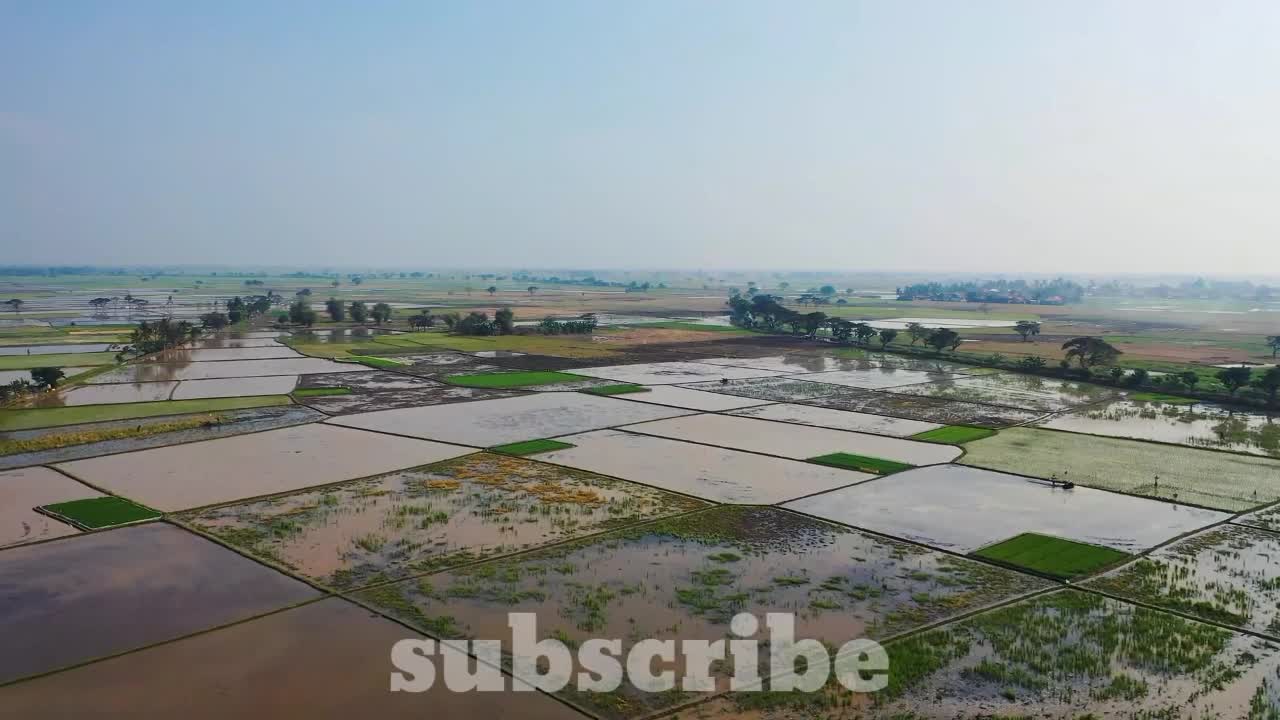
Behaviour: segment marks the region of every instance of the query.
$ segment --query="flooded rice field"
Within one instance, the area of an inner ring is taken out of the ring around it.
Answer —
[[[681,386],[690,389],[713,392],[771,402],[799,402],[821,397],[836,395],[845,391],[842,386],[807,381],[782,377],[769,377],[765,378],[730,380],[726,382],[715,381],[692,383]]]
[[[723,503],[770,504],[867,480],[875,476],[864,473],[794,461],[615,430],[603,430],[558,438],[576,447],[539,454],[538,459],[627,479],[661,488]]]
[[[1024,423],[1040,417],[1042,413],[1022,409],[977,403],[943,400],[924,396],[898,394],[894,391],[874,391],[855,388],[842,388],[838,393],[803,400],[804,403],[833,409],[878,414],[940,424],[963,424],[997,428]]]
[[[865,358],[868,363],[877,367],[920,371],[935,375],[950,374],[970,374],[981,375],[998,373],[1003,371],[997,369],[959,363],[932,358],[907,356],[884,353],[867,353]]]
[[[0,385],[5,385],[18,380],[31,381],[32,379],[29,369],[21,369],[17,370],[0,370]],[[71,377],[82,372],[93,369],[92,365],[84,367],[60,367],[66,377]]]
[[[411,355],[399,354],[394,355],[395,360],[405,363],[398,371],[404,373],[426,377],[433,377],[443,375],[495,371],[500,371],[506,369],[496,365],[484,363],[482,359],[468,354],[453,352],[441,352]]]
[[[688,411],[577,393],[543,393],[494,400],[380,411],[330,419],[330,423],[481,447],[487,447],[520,441],[552,437],[619,425],[677,416]]]
[[[306,375],[302,376],[298,384],[298,388],[337,387],[346,387],[355,392],[379,392],[417,389],[427,387],[436,387],[441,384],[431,380],[402,374],[378,370],[367,370],[362,372],[348,373],[327,373]]]
[[[369,342],[378,336],[394,334],[392,330],[371,328],[338,328],[336,329],[304,330],[291,333],[290,342],[305,344],[348,344]]]
[[[27,467],[22,469],[0,472],[0,548],[74,534],[79,531],[72,526],[55,520],[34,510],[36,506],[102,496],[100,493],[53,470],[41,467]]]
[[[945,465],[905,471],[879,480],[789,503],[787,507],[812,515],[954,551],[966,553],[1025,532],[1035,532],[1133,552],[1148,548],[1174,537],[1229,518],[1227,514],[1079,487],[1071,489],[1056,488],[1043,481],[955,465]]]
[[[95,384],[116,383],[133,383],[155,381],[187,380],[329,373],[360,372],[367,370],[366,366],[353,363],[341,363],[319,358],[302,357],[293,359],[239,360],[207,362],[127,365],[96,376],[88,382]]]
[[[171,399],[176,400],[227,397],[241,397],[265,395],[278,395],[287,394],[293,390],[298,376],[280,376],[248,377],[181,381],[172,393]]]
[[[576,374],[602,378],[621,383],[643,384],[647,385],[676,384],[725,379],[729,380],[782,375],[782,372],[693,362],[678,361],[674,362],[643,363],[611,366],[580,368],[572,371]]]
[[[366,591],[358,597],[429,633],[446,638],[507,638],[507,612],[537,612],[540,633],[575,644],[591,637],[622,638],[624,654],[639,638],[718,640],[728,633],[728,620],[736,613],[796,612],[796,635],[838,645],[857,637],[885,637],[1046,586],[1042,581],[904,543],[874,537],[772,508],[718,508],[562,545],[507,560],[502,559]],[[608,718],[635,717],[685,699],[680,693],[647,694],[626,686],[612,693],[566,693],[566,697]],[[728,663],[713,666],[711,675],[723,685]]]
[[[896,388],[893,392],[954,400],[1001,405],[1042,412],[1049,412],[1114,398],[1118,392],[1097,385],[1014,373],[998,374],[945,380],[925,385]]]
[[[764,401],[748,398],[742,398],[720,393],[714,393],[671,385],[654,385],[644,392],[626,394],[625,399],[687,409],[713,412],[731,410],[739,408],[760,406]]]
[[[1088,585],[1106,592],[1219,623],[1280,637],[1280,535],[1269,531],[1232,524],[1226,524],[1180,540],[1092,581]]]
[[[180,348],[166,351],[144,358],[143,362],[166,363],[178,363],[265,359],[296,358],[304,357],[289,347],[276,344],[256,347],[196,349]]]
[[[794,379],[859,388],[874,389],[896,388],[956,377],[952,375],[939,375],[922,371],[891,368],[871,368],[863,370],[842,370],[796,376]]]
[[[816,373],[840,370],[865,370],[876,366],[862,358],[845,358],[823,355],[795,353],[787,355],[746,358],[714,358],[698,361],[706,364],[775,371],[788,375],[806,373]]]
[[[1050,478],[1054,477],[1085,485],[1235,512],[1242,511],[1280,499],[1280,461],[1260,457],[1056,431],[1014,427],[991,437],[967,444],[965,456],[959,461],[965,464]]]
[[[5,637],[5,652],[0,653],[0,682],[44,672],[282,608],[318,596],[313,589],[205,539],[165,523],[150,523],[5,550],[0,556],[0,636]]]
[[[1047,428],[1099,435],[1140,439],[1280,457],[1280,419],[1276,415],[1259,412],[1242,411],[1211,403],[1199,403],[1190,406],[1153,402],[1119,400],[1056,415],[1039,425]]]
[[[312,424],[245,435],[61,463],[58,467],[87,482],[156,509],[168,512],[300,489],[422,465],[466,454],[466,448],[321,424]]]
[[[732,415],[858,432],[863,432],[898,437],[904,437],[939,428],[941,424],[871,414],[789,403],[777,403],[729,411]]]
[[[0,443],[38,441],[48,442],[48,449],[37,449],[0,456],[0,469],[62,462],[71,460],[229,436],[314,422],[325,417],[320,412],[301,406],[274,406],[183,416],[165,416],[84,424],[46,429],[0,432]],[[175,425],[183,427],[167,431],[162,428]],[[128,436],[127,431],[141,430],[135,436]]]
[[[31,406],[38,407],[57,407],[159,401],[168,400],[178,382],[150,382],[106,385],[82,385],[56,393],[46,393],[36,397]]]
[[[22,718],[54,718],[135,715],[144,704],[148,715],[203,720],[260,717],[300,718],[353,717],[421,719],[426,716],[494,720],[564,720],[583,717],[556,700],[535,692],[450,692],[443,681],[421,694],[388,692],[388,650],[396,641],[419,636],[402,626],[339,598],[329,598],[265,617],[19,684],[0,688],[0,705]],[[199,659],[199,672],[192,672],[193,657]]]
[[[963,452],[957,447],[854,432],[750,418],[715,414],[700,414],[626,426],[625,431],[742,450],[764,453],[802,460],[838,452],[881,458],[916,465],[925,465],[951,462]]]
[[[215,349],[250,348],[262,348],[283,347],[278,340],[270,338],[233,338],[222,336],[214,336],[194,341],[188,345],[194,350]]]
[[[328,415],[344,415],[375,412],[385,410],[514,397],[523,393],[511,390],[497,390],[451,386],[438,383],[433,383],[406,390],[392,390],[377,392],[354,392],[350,394],[300,398],[299,401]]]
[[[179,517],[186,523],[331,587],[350,589],[513,552],[614,527],[705,507],[705,503],[616,479],[519,458],[481,452],[426,467],[270,499],[200,511]]]

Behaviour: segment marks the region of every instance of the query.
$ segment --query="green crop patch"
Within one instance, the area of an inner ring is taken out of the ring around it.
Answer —
[[[296,397],[316,397],[342,395],[346,395],[351,394],[352,390],[348,387],[337,386],[333,387],[324,387],[302,388],[294,390],[292,394]]]
[[[1140,402],[1154,402],[1172,405],[1193,405],[1199,403],[1196,399],[1156,392],[1135,392],[1128,396],[1129,400]]]
[[[1090,574],[1127,560],[1130,556],[1126,553],[1113,549],[1035,533],[1023,533],[1012,538],[974,551],[974,556],[1064,579],[1071,579]]]
[[[555,371],[517,371],[444,376],[443,381],[456,385],[481,388],[513,388],[589,380],[587,377]]]
[[[807,462],[834,467],[878,474],[887,474],[910,469],[916,466],[882,458],[839,452],[807,459]]]
[[[85,530],[91,530],[149,521],[161,517],[161,513],[119,497],[108,496],[57,503],[38,507],[37,510],[54,518]]]
[[[649,392],[650,388],[641,385],[633,384],[617,384],[583,389],[582,392],[596,395],[607,396],[645,392]]]
[[[347,358],[340,358],[338,359],[353,361],[371,367],[379,369],[396,369],[404,367],[407,363],[391,359],[375,356],[353,355]]]
[[[489,448],[491,451],[507,455],[522,456],[576,447],[572,444],[548,439],[538,439],[501,445]]]
[[[927,442],[957,445],[989,437],[997,433],[994,429],[967,425],[950,425],[914,435],[912,439]]]

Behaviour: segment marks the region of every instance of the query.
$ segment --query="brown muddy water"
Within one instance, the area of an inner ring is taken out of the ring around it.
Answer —
[[[0,683],[260,614],[317,596],[314,589],[177,527],[161,522],[81,535],[0,552],[0,637],[4,637],[4,652],[0,654]],[[0,702],[7,711],[13,706]]]
[[[0,548],[79,533],[76,528],[36,512],[33,508],[43,505],[102,496],[100,493],[53,470],[41,467],[27,467],[22,469],[0,472]]]

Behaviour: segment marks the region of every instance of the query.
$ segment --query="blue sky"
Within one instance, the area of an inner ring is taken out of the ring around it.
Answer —
[[[360,264],[430,266],[752,267],[987,271],[1256,272],[1280,266],[1280,42],[1280,2],[635,2],[0,2],[0,241],[6,262]]]

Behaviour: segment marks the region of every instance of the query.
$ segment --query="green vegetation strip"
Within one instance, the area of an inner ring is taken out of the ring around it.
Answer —
[[[230,398],[146,402],[140,403],[4,410],[0,410],[0,431],[62,426],[93,422],[208,412],[283,405],[291,404],[290,397],[283,395],[268,395]]]
[[[607,396],[625,394],[645,392],[649,392],[650,388],[645,386],[633,384],[619,384],[583,389],[582,392],[597,395]]]
[[[66,353],[0,356],[0,370],[14,370],[29,369],[39,367],[62,367],[71,366],[82,367],[115,363],[116,353],[112,352],[87,352],[85,353]]]
[[[961,444],[989,437],[997,433],[994,429],[965,425],[951,425],[917,434],[911,437],[916,440],[944,444]]]
[[[807,462],[823,465],[878,474],[887,474],[909,469],[916,466],[905,463],[880,458],[839,452],[807,459]]]
[[[572,444],[548,439],[535,440],[513,443],[491,447],[490,451],[508,455],[522,456],[576,447]]]
[[[396,369],[404,367],[407,363],[382,357],[372,356],[354,355],[346,358],[339,358],[337,359],[353,361],[371,367],[379,369]]]
[[[312,397],[323,396],[346,395],[351,394],[351,388],[340,386],[334,387],[319,387],[295,389],[292,394],[296,397]]]
[[[107,496],[53,504],[39,507],[38,511],[82,529],[91,530],[147,521],[161,517],[161,513],[118,497]]]
[[[208,426],[216,426],[222,422],[222,417],[217,415],[202,415],[169,422],[161,422],[130,427],[119,427],[96,430],[76,431],[60,433],[49,433],[36,437],[24,439],[0,439],[0,456],[4,456],[99,442],[129,438],[138,438]]]
[[[588,380],[585,376],[553,371],[517,371],[459,375],[453,375],[442,378],[445,382],[456,385],[481,388],[512,388]]]
[[[1076,578],[1127,560],[1131,556],[1117,550],[1035,533],[1023,533],[1012,538],[978,550],[971,554],[975,556],[1065,579]]]
[[[1129,400],[1141,402],[1154,402],[1175,405],[1193,405],[1200,401],[1196,399],[1156,392],[1133,392],[1128,397]]]

